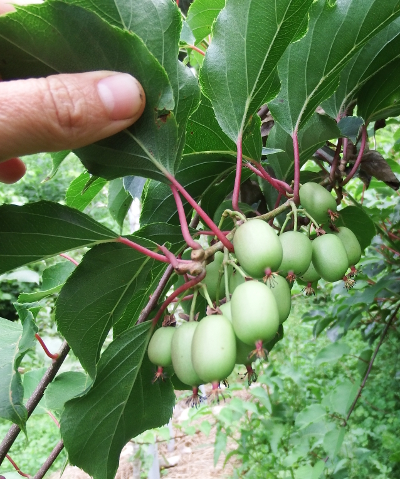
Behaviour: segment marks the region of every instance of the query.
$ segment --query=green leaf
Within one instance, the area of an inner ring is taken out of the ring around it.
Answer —
[[[258,399],[261,404],[265,407],[270,414],[272,413],[272,409],[270,397],[264,388],[260,386],[253,388],[250,391],[252,395]]]
[[[58,263],[47,268],[43,271],[41,290],[33,293],[23,293],[18,296],[18,303],[31,303],[39,301],[43,298],[60,291],[62,286],[70,274],[72,273],[76,266],[71,261],[66,261],[64,262]]]
[[[44,397],[44,401],[48,409],[61,412],[65,403],[75,397],[80,395],[90,386],[92,382],[88,375],[77,371],[68,371],[60,374],[52,381],[46,389]]]
[[[369,81],[362,87],[358,94],[358,114],[364,118],[367,124],[373,121],[390,117],[398,116],[400,113],[400,88],[397,76],[400,66],[400,59],[397,59],[381,70]]]
[[[344,343],[336,342],[327,346],[320,350],[316,356],[314,361],[316,366],[318,366],[326,362],[337,362],[341,357],[350,353],[350,349],[348,345]]]
[[[108,198],[108,208],[112,217],[113,217],[118,224],[120,228],[121,233],[124,220],[131,205],[133,200],[132,196],[124,189],[123,179],[119,178],[118,179],[112,180],[109,185]]]
[[[180,43],[182,43],[185,45],[194,45],[195,41],[195,38],[191,29],[186,21],[182,21],[182,28],[180,36]]]
[[[79,211],[83,211],[101,190],[107,182],[104,178],[96,178],[92,182],[92,177],[88,172],[84,172],[74,180],[70,184],[66,193],[66,205],[79,210]]]
[[[300,164],[303,165],[312,155],[317,149],[324,145],[326,141],[340,137],[341,133],[335,121],[328,116],[315,113],[312,117],[309,122],[299,133],[298,137],[300,156]],[[293,142],[292,138],[280,125],[276,123],[269,134],[267,142],[267,147],[275,149],[280,149],[284,152],[274,154],[268,156],[268,164],[272,166],[277,177],[283,180],[292,181],[294,173],[294,163]]]
[[[20,375],[18,372],[18,366],[25,351],[24,340],[25,327],[18,323],[9,321],[0,317],[0,417],[16,424],[24,431],[27,418],[27,412],[23,402],[24,393]]]
[[[47,368],[42,368],[33,370],[24,373],[22,377],[24,393],[24,403],[26,403],[31,396],[46,372]],[[32,413],[32,415],[36,415],[47,414],[47,410],[43,398],[42,398]]]
[[[355,382],[354,385],[349,379],[345,379],[342,383],[336,386],[329,395],[325,397],[323,401],[324,405],[328,406],[332,411],[344,416],[348,413],[349,409],[355,398],[357,394],[359,387],[359,382]]]
[[[59,169],[61,165],[61,164],[71,152],[69,151],[71,150],[65,150],[63,151],[57,152],[53,152],[51,153],[52,165],[52,169],[45,179],[42,181],[47,181],[51,179],[55,176]]]
[[[362,207],[353,206],[349,206],[339,211],[340,215],[337,221],[335,222],[336,226],[344,226],[350,229],[356,236],[363,250],[369,246],[373,238],[376,234],[375,226],[370,217]]]
[[[364,45],[381,30],[400,15],[400,5],[397,0],[388,0],[383,3],[379,0],[364,0],[361,10],[358,0],[344,0],[331,5],[325,0],[316,0],[310,10],[310,17],[308,33],[301,40],[289,46],[279,63],[278,70],[282,85],[279,95],[268,105],[274,118],[286,132],[290,134],[301,129],[310,118],[322,101],[330,97],[338,87],[341,72],[349,61],[360,49]]]
[[[212,102],[217,119],[222,129],[235,143],[242,135],[250,118],[262,104],[275,96],[279,90],[279,83],[276,76],[276,68],[278,61],[289,44],[300,37],[306,28],[304,23],[312,0],[283,0],[278,3],[274,0],[265,0],[261,8],[259,0],[250,0],[246,2],[239,0],[228,0],[213,26],[213,40],[207,51],[200,75],[200,80],[205,94]]]
[[[331,461],[336,457],[339,452],[343,442],[346,431],[344,427],[339,427],[341,428],[336,428],[328,432],[325,436],[323,440],[323,446]]]
[[[296,417],[295,423],[297,427],[302,428],[312,423],[316,423],[320,419],[326,415],[326,409],[319,404],[313,404],[308,406],[301,411]]]
[[[397,19],[392,22],[376,35],[353,57],[340,74],[340,82],[338,87],[334,94],[327,100],[322,103],[322,106],[327,113],[334,118],[336,118],[343,114],[350,103],[356,96],[358,91],[364,83],[370,79],[381,69],[400,56],[400,19]]]
[[[191,29],[195,39],[196,44],[211,34],[212,26],[216,18],[225,5],[225,0],[195,0],[189,8],[186,20]]]
[[[74,209],[52,202],[43,201],[36,203],[28,204],[23,206],[5,205],[0,206],[0,274],[26,264],[48,258],[69,250],[93,245],[97,243],[112,241],[117,235],[88,216]]]
[[[130,329],[113,341],[102,355],[99,365],[97,377],[91,389],[83,396],[67,402],[61,418],[61,432],[71,465],[80,467],[96,479],[112,479],[117,471],[121,450],[128,440],[148,429],[165,425],[171,417],[175,399],[172,386],[169,380],[159,382],[152,384],[154,368],[147,358],[146,350],[150,335],[151,323],[144,323]]]
[[[346,137],[350,139],[356,145],[360,130],[360,129],[364,122],[363,118],[359,117],[351,116],[342,118],[338,123],[338,126],[340,130],[342,137]]]
[[[0,74],[4,80],[37,76],[45,76],[56,73],[73,73],[95,70],[105,70],[125,72],[133,75],[142,85],[146,94],[146,108],[140,119],[129,128],[118,134],[89,146],[78,149],[76,152],[91,174],[109,179],[129,175],[147,176],[163,180],[165,172],[173,174],[177,165],[178,131],[174,113],[169,113],[174,107],[173,92],[165,71],[140,38],[131,32],[121,30],[113,27],[94,13],[75,5],[69,5],[63,2],[53,1],[38,5],[31,5],[27,7],[18,7],[17,12],[0,18]],[[159,119],[160,112],[164,115]]]
[[[217,464],[220,456],[222,452],[226,450],[227,442],[227,434],[220,427],[217,431],[216,436],[214,447],[214,466],[215,468]]]

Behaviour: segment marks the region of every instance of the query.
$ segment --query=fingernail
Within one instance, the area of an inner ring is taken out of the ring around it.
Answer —
[[[99,95],[102,102],[109,113],[111,120],[123,120],[130,119],[136,116],[142,106],[143,99],[140,85],[135,78],[128,74],[122,73],[118,73],[107,77],[99,81],[97,85]]]

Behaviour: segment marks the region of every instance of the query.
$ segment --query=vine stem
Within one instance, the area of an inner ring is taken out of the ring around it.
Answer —
[[[24,477],[26,477],[30,478],[31,476],[28,474],[23,473],[12,458],[7,454],[6,457],[12,465],[17,472],[19,474]]]
[[[29,418],[33,411],[37,406],[42,398],[46,388],[54,378],[59,370],[70,349],[69,345],[65,341],[61,347],[58,357],[47,370],[26,404],[27,413]],[[1,465],[8,452],[11,448],[15,440],[18,436],[21,430],[18,426],[14,424],[10,428],[3,441],[0,445],[0,465]]]
[[[152,325],[154,328],[159,319],[165,310],[172,301],[178,296],[182,293],[191,288],[201,281],[206,275],[205,269],[201,274],[194,278],[190,280],[178,288],[165,300],[160,309],[152,321]]]
[[[232,201],[232,206],[235,211],[240,211],[239,206],[239,200],[241,180],[242,164],[242,134],[239,134],[236,144],[237,148],[237,156],[236,171]]]
[[[217,237],[230,252],[235,251],[232,244],[219,229],[213,221],[197,203],[185,189],[171,174],[167,173],[165,175],[167,178],[177,189],[199,215],[204,222],[214,233]]]
[[[383,331],[379,342],[375,349],[370,362],[369,361],[369,366],[362,383],[359,389],[356,397],[354,400],[346,417],[345,424],[346,425],[355,407],[358,400],[361,396],[362,392],[370,373],[372,369],[373,364],[380,348],[384,340],[391,325],[395,319],[400,308],[400,304],[398,304],[395,310],[389,319]]]
[[[335,180],[336,171],[339,161],[340,153],[342,145],[342,138],[339,138],[337,143],[334,157],[331,166],[329,178],[331,183],[333,184]]]
[[[164,256],[154,252],[144,247],[139,245],[128,239],[123,237],[118,237],[115,241],[124,244],[138,251],[139,252],[159,261],[167,263],[169,263],[169,260]]]
[[[344,180],[341,186],[345,186],[354,176],[361,162],[364,152],[366,144],[367,131],[365,125],[363,125],[362,128],[362,132],[361,143],[357,158],[355,163],[352,169],[345,179]]]
[[[77,266],[80,264],[74,259],[70,256],[64,253],[61,253],[60,256],[68,260]]]
[[[193,45],[186,44],[183,48],[188,49],[192,49],[199,53],[203,56],[205,56],[205,52],[203,51],[199,48]]]
[[[189,247],[193,249],[201,249],[201,245],[198,242],[194,241],[190,234],[186,219],[186,217],[182,202],[176,186],[170,183],[170,188],[173,194],[177,209],[183,237]]]
[[[33,478],[34,479],[42,479],[55,461],[58,456],[64,448],[64,444],[62,440],[55,446],[55,447],[48,457],[45,462]]]
[[[293,142],[294,160],[294,200],[297,206],[300,202],[299,194],[300,184],[300,162],[299,145],[298,140],[297,129],[295,129],[292,138]]]
[[[43,349],[46,355],[50,358],[54,360],[58,358],[58,353],[52,354],[47,347],[43,340],[38,333],[35,333],[35,337],[38,341]]]

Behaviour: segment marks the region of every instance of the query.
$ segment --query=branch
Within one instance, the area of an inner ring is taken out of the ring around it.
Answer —
[[[58,357],[47,370],[26,404],[26,408],[28,413],[28,419],[39,403],[42,398],[46,388],[55,377],[67,355],[70,349],[69,345],[65,341],[61,347]],[[15,440],[18,436],[21,430],[18,426],[14,424],[10,428],[3,441],[0,445],[0,465],[1,465],[8,452],[11,448]]]
[[[346,425],[353,411],[358,400],[361,396],[362,392],[370,373],[374,362],[378,352],[382,344],[391,325],[395,319],[399,309],[400,309],[400,304],[399,304],[388,321],[383,331],[379,342],[375,349],[368,368],[362,383],[357,394],[357,395],[352,404],[346,418]]]
[[[58,456],[63,449],[64,447],[63,441],[61,440],[56,446],[53,450],[40,469],[33,478],[34,479],[42,479],[55,461]]]
[[[156,305],[174,270],[173,266],[169,265],[163,275],[156,289],[152,295],[150,300],[140,314],[136,324],[139,324],[145,322],[153,309]]]

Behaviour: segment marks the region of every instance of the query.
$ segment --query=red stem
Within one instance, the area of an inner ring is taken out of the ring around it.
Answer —
[[[58,420],[56,418],[51,412],[52,411],[47,410],[47,413],[56,425],[59,429],[60,428],[60,424]]]
[[[202,55],[205,56],[205,52],[203,51],[199,48],[193,45],[185,45],[184,48],[188,49],[192,49],[196,51]]]
[[[60,256],[63,257],[71,262],[77,266],[79,265],[79,263],[71,257],[69,255],[62,253],[61,252]]]
[[[204,272],[184,284],[178,288],[165,300],[160,309],[154,318],[152,322],[153,327],[155,326],[165,310],[168,306],[180,294],[191,288],[203,280],[206,274],[206,270]]]
[[[164,256],[154,252],[146,248],[141,246],[126,238],[122,237],[117,237],[116,241],[126,245],[152,258],[162,262],[169,263],[169,260]]]
[[[365,125],[363,125],[362,128],[362,136],[361,143],[357,158],[355,163],[352,169],[345,179],[342,184],[342,186],[344,186],[352,179],[356,172],[361,162],[364,152],[366,143],[366,139],[367,133]]]
[[[198,231],[194,234],[197,235],[204,235],[213,236],[216,234],[212,231],[201,230],[203,231]],[[222,234],[226,235],[230,233],[230,231],[222,231],[221,230]]]
[[[336,170],[338,165],[340,154],[342,143],[342,138],[339,138],[337,144],[334,157],[331,166],[329,178],[331,183],[335,182],[335,178]]]
[[[237,148],[237,155],[236,172],[234,186],[232,201],[232,206],[235,211],[240,211],[239,206],[239,200],[241,180],[242,164],[242,137],[241,133],[238,137],[236,144]]]
[[[164,254],[168,260],[169,263],[175,268],[176,268],[179,266],[179,262],[178,260],[173,253],[168,250],[165,246],[161,245],[157,245],[158,247]],[[182,260],[180,261],[184,261],[186,260]]]
[[[59,357],[59,354],[57,353],[54,354],[50,353],[50,352],[42,339],[38,333],[35,333],[35,336],[37,340],[38,340],[44,351],[47,356],[52,359],[55,360]]]
[[[185,301],[192,299],[193,299],[193,296],[195,295],[191,294],[189,295],[188,295],[181,299],[180,302]],[[177,302],[178,300],[176,297],[173,301],[173,302]]]
[[[9,455],[7,454],[6,456],[9,461],[18,473],[19,474],[24,477],[31,477],[31,476],[22,472],[17,465]]]
[[[292,194],[293,192],[289,185],[283,181],[277,179],[272,177],[263,167],[260,163],[253,161],[257,168],[247,162],[246,166],[252,171],[256,174],[270,183],[277,191],[281,192],[286,195],[286,192]]]
[[[198,242],[194,241],[190,234],[187,222],[185,213],[181,199],[177,189],[175,185],[170,184],[171,191],[172,191],[177,208],[182,234],[184,239],[190,248],[195,249],[201,249],[201,245]]]
[[[232,244],[224,235],[215,224],[212,220],[184,188],[172,175],[166,174],[167,179],[171,182],[188,202],[192,206],[202,219],[207,226],[212,230],[217,237],[230,252],[234,252],[234,248]]]
[[[300,184],[300,162],[299,147],[297,134],[297,130],[295,130],[292,137],[293,141],[294,159],[294,200],[297,206],[300,202],[299,194]]]

